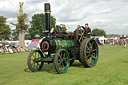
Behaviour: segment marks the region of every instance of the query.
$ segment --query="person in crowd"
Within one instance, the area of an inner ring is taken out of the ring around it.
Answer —
[[[102,48],[104,48],[104,44],[102,39],[101,42]]]
[[[126,47],[126,40],[123,40],[123,43],[125,49]]]

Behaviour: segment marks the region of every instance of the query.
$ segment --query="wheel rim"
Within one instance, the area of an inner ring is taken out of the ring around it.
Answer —
[[[70,63],[69,58],[69,57],[66,51],[61,51],[58,55],[58,57],[57,66],[61,73],[62,72],[63,73],[67,71],[69,66],[69,61]]]
[[[41,57],[41,54],[37,51],[33,52],[33,53],[31,57],[31,67],[32,67],[34,71],[39,71],[42,67],[43,63],[40,61]]]
[[[98,58],[98,47],[95,41],[94,40],[90,40],[87,45],[86,50],[86,55],[88,62],[88,63],[90,66],[94,66],[97,62]]]

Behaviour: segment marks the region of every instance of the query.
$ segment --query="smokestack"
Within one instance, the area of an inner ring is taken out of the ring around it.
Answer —
[[[50,3],[45,3],[44,6],[45,18],[46,30],[50,37],[50,14],[51,12]]]

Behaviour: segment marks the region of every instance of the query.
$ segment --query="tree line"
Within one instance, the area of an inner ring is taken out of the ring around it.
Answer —
[[[32,20],[30,21],[29,26],[26,26],[28,27],[24,29],[29,33],[25,36],[25,39],[41,39],[44,35],[42,31],[45,30],[45,14],[41,13],[42,14],[35,14],[32,16]],[[18,39],[19,33],[17,29],[12,30],[12,33],[10,27],[6,23],[7,18],[3,16],[0,16],[0,40],[4,39],[6,40],[7,38],[8,40],[11,35],[13,39]],[[120,35],[116,34],[109,34],[107,35],[105,31],[105,30],[98,28],[96,28],[92,30],[92,32],[91,36],[98,36],[113,37],[117,37]],[[55,28],[56,19],[52,16],[51,17],[51,28]]]

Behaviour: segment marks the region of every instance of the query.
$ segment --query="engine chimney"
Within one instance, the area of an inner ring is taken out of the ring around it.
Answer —
[[[50,36],[50,14],[51,12],[50,3],[45,3],[44,6],[45,17],[45,21],[46,27],[47,36]]]

